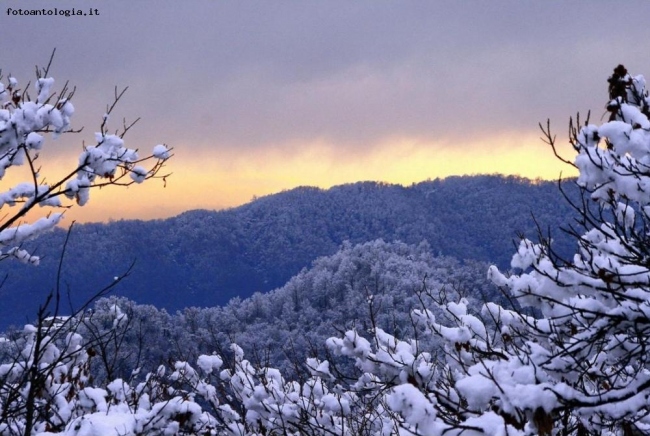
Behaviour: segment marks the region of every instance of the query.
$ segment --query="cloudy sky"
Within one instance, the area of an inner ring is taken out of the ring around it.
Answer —
[[[67,80],[76,86],[74,126],[84,128],[82,133],[47,142],[42,173],[54,174],[73,165],[84,140],[90,142],[116,86],[130,88],[111,120],[117,130],[124,119],[142,118],[126,137],[127,146],[147,150],[162,142],[174,147],[175,156],[167,167],[173,174],[165,188],[160,182],[96,193],[84,210],[68,211],[69,219],[88,220],[167,217],[189,209],[233,207],[259,196],[303,185],[329,186],[366,179],[405,184],[456,174],[501,173],[552,179],[571,174],[539,139],[538,122],[550,119],[565,151],[568,117],[592,110],[592,120],[600,121],[607,95],[606,78],[617,64],[624,63],[633,74],[650,74],[650,58],[648,54],[650,2],[572,1],[406,1],[86,0],[0,0],[1,69],[25,84],[34,77],[34,65],[46,63],[54,47],[57,52],[50,72],[60,85]],[[76,17],[53,16],[45,17],[7,15],[5,8],[44,8],[96,8],[100,15]]]

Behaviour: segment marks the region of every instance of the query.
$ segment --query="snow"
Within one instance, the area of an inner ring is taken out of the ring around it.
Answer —
[[[149,173],[147,169],[141,166],[136,166],[131,169],[130,177],[137,183],[141,183],[146,180],[146,178],[148,174]]]
[[[438,434],[440,425],[435,421],[436,413],[431,400],[416,388],[409,384],[403,384],[393,388],[391,393],[389,393],[386,399],[389,408],[393,411],[401,414],[406,422],[411,428],[418,428],[418,434],[425,436]]]
[[[161,144],[157,144],[153,149],[153,156],[158,159],[165,160],[169,158],[170,154],[169,150],[166,145]]]
[[[201,355],[198,359],[197,364],[206,374],[210,374],[214,371],[218,371],[221,367],[223,363],[222,359],[215,355]]]

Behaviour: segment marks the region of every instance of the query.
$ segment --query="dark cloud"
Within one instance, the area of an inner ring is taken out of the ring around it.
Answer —
[[[530,130],[550,116],[562,132],[567,117],[578,110],[593,109],[598,117],[605,100],[605,78],[617,63],[627,63],[631,71],[650,74],[650,61],[646,54],[650,4],[644,1],[619,2],[423,1],[328,1],[324,2],[278,1],[271,2],[195,0],[186,2],[162,0],[67,1],[7,0],[3,7],[97,7],[100,17],[0,17],[3,45],[2,68],[18,75],[31,74],[34,64],[45,62],[54,46],[58,50],[53,74],[61,80],[70,78],[78,87],[79,122],[92,130],[116,84],[132,86],[118,118],[142,116],[144,121],[131,137],[136,143],[165,141],[190,147],[207,146],[252,149],[279,144],[324,141],[342,149],[353,147],[367,148],[394,136],[457,141],[501,132]]]

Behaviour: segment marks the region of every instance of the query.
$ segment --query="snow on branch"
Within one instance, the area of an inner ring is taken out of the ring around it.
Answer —
[[[20,209],[10,210],[0,222],[1,244],[5,246],[26,240],[54,227],[62,218],[61,212],[53,214],[48,218],[32,225],[27,223],[29,211],[36,206],[63,209],[75,206],[84,206],[89,202],[91,189],[106,186],[126,186],[154,178],[166,179],[168,175],[163,173],[165,163],[171,156],[172,149],[162,144],[155,145],[151,153],[143,156],[136,150],[125,146],[124,135],[136,123],[124,124],[122,132],[114,134],[107,133],[108,119],[126,90],[115,90],[114,99],[103,116],[99,131],[94,134],[94,145],[85,145],[76,162],[72,162],[64,176],[54,181],[44,182],[47,178],[37,165],[42,149],[47,146],[47,135],[54,141],[61,136],[81,132],[71,127],[71,120],[75,112],[72,101],[75,91],[66,82],[59,91],[55,90],[55,80],[48,75],[49,67],[43,70],[37,69],[37,76],[33,86],[35,97],[31,97],[29,88],[20,88],[20,83],[15,77],[9,76],[4,83],[0,81],[0,181],[15,167],[28,165],[28,179],[0,192],[0,208],[20,205]],[[0,258],[6,258],[10,253],[2,251]]]

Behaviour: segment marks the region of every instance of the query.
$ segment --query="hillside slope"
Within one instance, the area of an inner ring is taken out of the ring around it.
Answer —
[[[379,239],[416,244],[427,240],[434,254],[492,262],[506,267],[513,252],[512,242],[520,231],[535,237],[533,214],[543,227],[553,229],[557,247],[568,252],[567,239],[556,230],[571,219],[572,213],[553,182],[534,183],[521,178],[496,176],[473,176],[423,182],[408,187],[370,182],[362,182],[334,187],[327,190],[303,187],[258,199],[240,207],[222,211],[191,211],[166,220],[141,221],[135,220],[75,226],[64,259],[61,280],[63,292],[69,292],[74,303],[82,301],[136,261],[131,276],[116,288],[115,292],[143,304],[152,304],[173,311],[186,307],[223,305],[235,296],[246,297],[257,291],[264,292],[281,286],[317,257],[334,254],[344,241],[359,243]],[[38,304],[56,284],[56,272],[66,231],[59,230],[29,244],[43,257],[42,265],[36,268],[11,262],[0,262],[0,273],[8,277],[0,292],[0,324],[22,323],[32,318]]]

